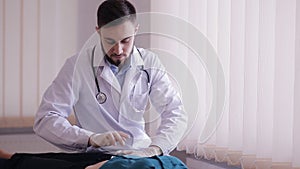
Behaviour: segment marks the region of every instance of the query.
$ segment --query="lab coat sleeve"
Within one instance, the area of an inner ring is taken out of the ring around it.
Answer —
[[[76,100],[73,88],[72,80],[74,69],[74,63],[76,59],[76,56],[72,56],[74,57],[69,58],[64,65],[53,82],[48,88],[44,94],[37,112],[34,125],[34,130],[36,134],[53,144],[63,149],[68,150],[83,151],[87,148],[89,136],[93,133],[75,125],[71,125],[67,119],[67,117],[71,114],[73,105],[75,104]]]
[[[151,72],[151,80],[150,97],[152,105],[154,106],[156,110],[161,116],[161,123],[157,131],[156,135],[152,137],[152,145],[155,145],[161,148],[164,154],[169,154],[177,145],[183,136],[186,130],[187,126],[187,115],[184,108],[181,98],[178,91],[174,87],[172,83],[169,78],[167,73],[157,57],[154,57],[152,64],[155,67],[150,68]]]

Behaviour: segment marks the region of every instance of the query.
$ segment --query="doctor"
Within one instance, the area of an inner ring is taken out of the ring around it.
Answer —
[[[34,130],[38,135],[60,148],[78,151],[92,151],[97,150],[114,154],[128,154],[140,156],[150,156],[167,154],[175,148],[185,132],[187,124],[187,117],[179,94],[172,85],[166,72],[157,55],[147,50],[135,47],[134,42],[138,27],[136,20],[136,11],[133,5],[125,0],[106,0],[99,7],[97,13],[97,23],[96,32],[94,36],[97,40],[93,42],[86,43],[79,54],[68,59],[53,82],[45,92],[36,115]],[[150,138],[146,133],[143,115],[147,109],[148,105],[154,106],[161,117],[161,124],[157,130],[156,135]],[[73,111],[78,125],[72,125],[68,122],[67,118]]]

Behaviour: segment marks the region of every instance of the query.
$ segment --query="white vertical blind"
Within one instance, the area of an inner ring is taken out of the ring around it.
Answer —
[[[241,150],[242,145],[243,119],[243,105],[244,97],[243,99],[244,89],[244,58],[245,36],[244,38],[245,30],[245,0],[231,0],[231,16],[230,49],[230,86],[229,101],[230,99],[229,108],[229,148],[232,150]]]
[[[292,158],[293,166],[298,167],[300,166],[300,135],[298,134],[300,130],[300,104],[298,104],[300,99],[300,50],[300,21],[299,23],[300,17],[300,1],[296,1],[296,19],[295,42],[295,61],[294,65],[295,67],[295,71],[294,94],[295,92],[294,101],[294,109],[293,116],[294,114],[293,123],[293,156]]]
[[[217,36],[218,40],[217,51],[218,51],[218,55],[221,61],[226,79],[226,95],[227,97],[222,118],[223,119],[218,127],[216,132],[217,136],[216,145],[217,147],[226,148],[228,144],[229,136],[228,137],[229,127],[229,106],[230,100],[228,100],[229,82],[229,78],[230,64],[229,65],[230,59],[230,27],[231,19],[230,15],[231,11],[231,1],[229,0],[221,0],[223,1],[219,1],[218,16],[218,32]],[[226,159],[218,159],[222,161]],[[221,28],[223,29],[219,29],[219,27]]]
[[[275,10],[276,8],[274,0],[267,0],[263,1],[260,1],[260,5],[259,9],[260,13],[259,28],[259,48],[258,71],[258,95],[257,128],[257,158],[270,158],[272,151],[272,146],[273,130],[272,132],[273,124],[273,99],[274,101],[273,93],[274,69],[275,35]]]
[[[291,161],[292,157],[293,144],[292,143],[293,122],[294,88],[294,74],[295,48],[295,44],[296,0],[289,0],[288,3],[284,0],[276,0],[276,13],[275,36],[275,55],[274,88],[274,118],[273,137],[272,158],[274,162],[286,162]]]
[[[245,57],[244,61],[245,65],[244,72],[245,79],[244,88],[244,105],[243,112],[244,110],[243,125],[243,153],[250,155],[256,155],[256,139],[257,134],[256,130],[257,122],[256,124],[257,114],[257,81],[258,57],[259,51],[258,44],[259,28],[257,23],[259,22],[259,0],[253,0],[251,1],[246,1],[245,8],[245,52],[244,50]]]
[[[216,0],[211,0],[206,2],[207,4],[206,9],[207,7],[206,24],[206,35],[212,45],[214,49],[217,49],[218,42],[217,38],[218,18],[217,19],[218,13],[218,1]],[[212,144],[215,145],[216,143],[216,135],[214,132],[212,136],[208,141],[208,144]],[[217,68],[213,65],[216,65],[216,60],[213,60],[214,63],[212,64],[214,72],[211,72],[211,76],[216,76]],[[211,90],[211,83],[206,77],[206,90]],[[206,100],[211,100],[211,98],[215,96],[216,93],[212,93],[212,95],[209,95],[209,91],[206,95]],[[206,107],[205,105],[206,111],[209,110],[210,101],[204,103],[208,103]],[[215,119],[215,123],[217,123],[217,119]],[[215,109],[215,107],[212,107],[212,109]],[[218,84],[213,84],[216,85]]]
[[[197,62],[197,59],[190,59],[193,58],[197,58],[197,55],[196,57],[192,57],[193,55],[190,51],[187,56],[187,62],[193,73],[194,71],[199,72],[196,74],[194,74],[194,78],[196,79],[198,91],[198,102],[197,112],[191,112],[189,113],[194,115],[188,118],[192,119],[193,123],[189,123],[189,128],[188,134],[186,138],[185,138],[187,142],[194,142],[199,138],[195,137],[192,137],[192,135],[200,137],[199,132],[200,134],[200,129],[202,128],[206,118],[206,116],[204,112],[206,112],[206,103],[207,105],[206,99],[207,95],[209,95],[205,93],[209,93],[206,89],[207,84],[205,83],[198,83],[201,82],[205,82],[207,77],[206,72],[203,66],[199,66],[199,62]],[[188,17],[185,19],[187,20],[193,25],[197,27],[203,34],[207,34],[206,33],[207,26],[203,23],[206,23],[206,14],[207,16],[206,7],[207,6],[206,1],[200,0],[196,1],[189,1],[188,6]],[[191,153],[195,151],[194,150],[193,146],[189,146],[187,151]],[[189,32],[189,36],[195,36],[193,33]],[[190,8],[193,6],[197,6],[200,8]],[[198,127],[194,127],[190,128],[192,126],[196,126]],[[185,148],[179,148],[179,150],[180,150]]]
[[[43,93],[54,78],[67,57],[74,55],[77,51],[78,35],[79,33],[77,28],[78,24],[78,8],[77,1],[68,2],[70,1],[51,0],[0,0],[1,9],[0,16],[0,61],[1,70],[0,81],[0,127],[19,125],[22,126],[23,121],[22,117],[34,117],[38,104]],[[10,118],[14,118],[14,124],[10,124]],[[15,118],[21,119],[16,121]]]
[[[178,1],[173,1],[171,0],[161,1],[156,0],[151,3],[152,12],[159,12],[163,13],[167,10],[168,10],[168,14],[175,16],[178,16],[180,5],[179,6],[180,2]],[[171,38],[166,38],[159,36],[151,36],[151,47],[154,48],[158,47],[159,45],[159,49],[167,49],[171,48],[175,49],[169,52],[173,53],[177,53],[180,52],[178,46],[179,45],[177,41],[171,40],[169,39]],[[150,26],[155,27],[158,25],[153,25],[153,24]],[[176,29],[178,28],[173,28],[177,30],[175,31],[181,31]]]
[[[192,65],[197,68],[192,70],[199,73],[193,75],[196,77],[196,78],[198,90],[198,96],[199,100],[198,107],[198,112],[195,112],[196,116],[196,120],[195,120],[192,128],[186,139],[193,142],[201,136],[199,135],[204,123],[207,118],[207,113],[205,113],[208,109],[208,98],[210,97],[210,93],[208,89],[207,91],[207,86],[210,85],[207,79],[206,71],[203,66],[199,66],[199,62],[195,62],[197,61],[195,59],[191,59],[191,53],[189,53],[188,58],[188,65]],[[198,1],[191,0],[193,1],[189,1],[189,4],[188,9],[189,7],[188,14],[189,14],[187,20],[188,21],[195,26],[196,26],[206,37],[208,32],[207,19],[207,15],[209,15],[207,9],[208,4],[206,0],[196,0]],[[193,152],[195,150],[192,148],[190,148],[189,152]],[[190,32],[190,36],[196,36],[191,33]],[[198,136],[198,138],[196,137],[190,137],[193,136],[191,135]],[[200,82],[208,82],[206,83],[198,83]],[[199,8],[194,8],[194,6],[196,6]],[[194,120],[191,116],[190,118]],[[191,113],[193,112],[188,112]],[[193,127],[196,126],[198,127]]]
[[[173,78],[175,84],[179,77],[184,80],[188,81],[189,69],[187,66],[185,66],[181,69],[178,69],[178,66],[183,64],[188,65],[188,58],[187,56],[189,52],[187,48],[179,41],[167,35],[160,35],[150,34],[151,42],[150,46],[152,50],[159,54],[161,60],[168,69],[168,73],[172,81]],[[157,1],[151,1],[151,9],[154,9],[150,12],[159,13],[167,13],[173,16],[179,20],[187,20],[188,16],[188,3],[177,1],[168,0],[166,1],[161,1],[155,0]],[[153,121],[150,125],[150,134],[155,130],[155,126],[158,126],[159,121]],[[157,114],[152,110],[149,114],[153,120]],[[177,27],[174,27],[173,30],[179,33],[186,30],[181,30]],[[182,83],[182,89],[189,87],[186,83]],[[185,98],[183,101],[189,104],[190,101],[189,98]],[[155,28],[157,25],[152,23],[151,27]],[[173,60],[172,64],[168,64],[170,60]],[[187,36],[189,34],[184,34]],[[168,49],[172,48],[172,50]]]
[[[226,161],[230,164],[240,165],[244,168],[260,168],[264,169],[273,168],[300,168],[300,138],[298,134],[300,130],[299,101],[300,97],[299,66],[300,37],[299,36],[300,12],[299,0],[225,0],[218,1],[202,0],[192,0],[184,3],[189,4],[188,9],[189,16],[188,21],[198,28],[209,40],[216,49],[223,68],[226,79],[227,98],[222,120],[215,134],[204,144],[199,144],[199,140],[201,125],[196,123],[203,123],[203,116],[198,116],[196,122],[179,146],[179,150],[185,149],[189,153],[195,153],[198,157],[211,158],[209,154],[213,153],[216,161]],[[211,86],[209,78],[205,78],[208,72],[198,71],[193,70],[199,90],[208,90]],[[151,6],[154,11],[158,8],[175,15],[184,17],[177,9],[168,3]],[[209,103],[209,92],[203,92],[204,97],[199,95],[199,102],[196,106],[202,106],[199,110],[210,111],[205,108]],[[194,58],[188,57],[188,63],[195,62]],[[160,41],[160,46],[168,46],[168,43]],[[152,44],[156,43],[153,38]],[[200,98],[205,98],[205,101]]]

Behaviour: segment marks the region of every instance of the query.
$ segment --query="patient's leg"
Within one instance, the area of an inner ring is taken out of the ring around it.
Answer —
[[[105,160],[105,161],[100,162],[93,165],[88,166],[84,169],[99,169],[102,165],[108,161],[109,160]]]
[[[111,156],[101,153],[75,153],[71,154],[65,153],[54,153],[36,154],[32,154],[20,153],[12,154],[0,149],[0,159],[5,160],[5,161],[9,167],[8,168],[10,169],[14,167],[20,169],[29,169],[27,168],[34,169],[39,169],[41,168],[48,169],[46,168],[53,169],[53,168],[60,169],[70,168],[75,169],[99,169]],[[106,161],[101,161],[105,159]]]
[[[0,149],[0,158],[6,159],[10,159],[11,158],[13,154],[6,152],[5,151]]]

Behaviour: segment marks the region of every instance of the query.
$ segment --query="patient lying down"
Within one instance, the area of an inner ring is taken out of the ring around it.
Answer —
[[[19,153],[11,154],[4,151],[0,149],[0,168],[7,169],[41,169],[39,168],[48,169],[112,169],[110,168],[116,169],[167,169],[171,168],[178,169],[187,169],[184,163],[175,157],[171,156],[164,156],[142,157],[126,155],[122,156],[113,156],[108,154],[104,154],[100,152],[92,153],[43,153],[39,154]]]

